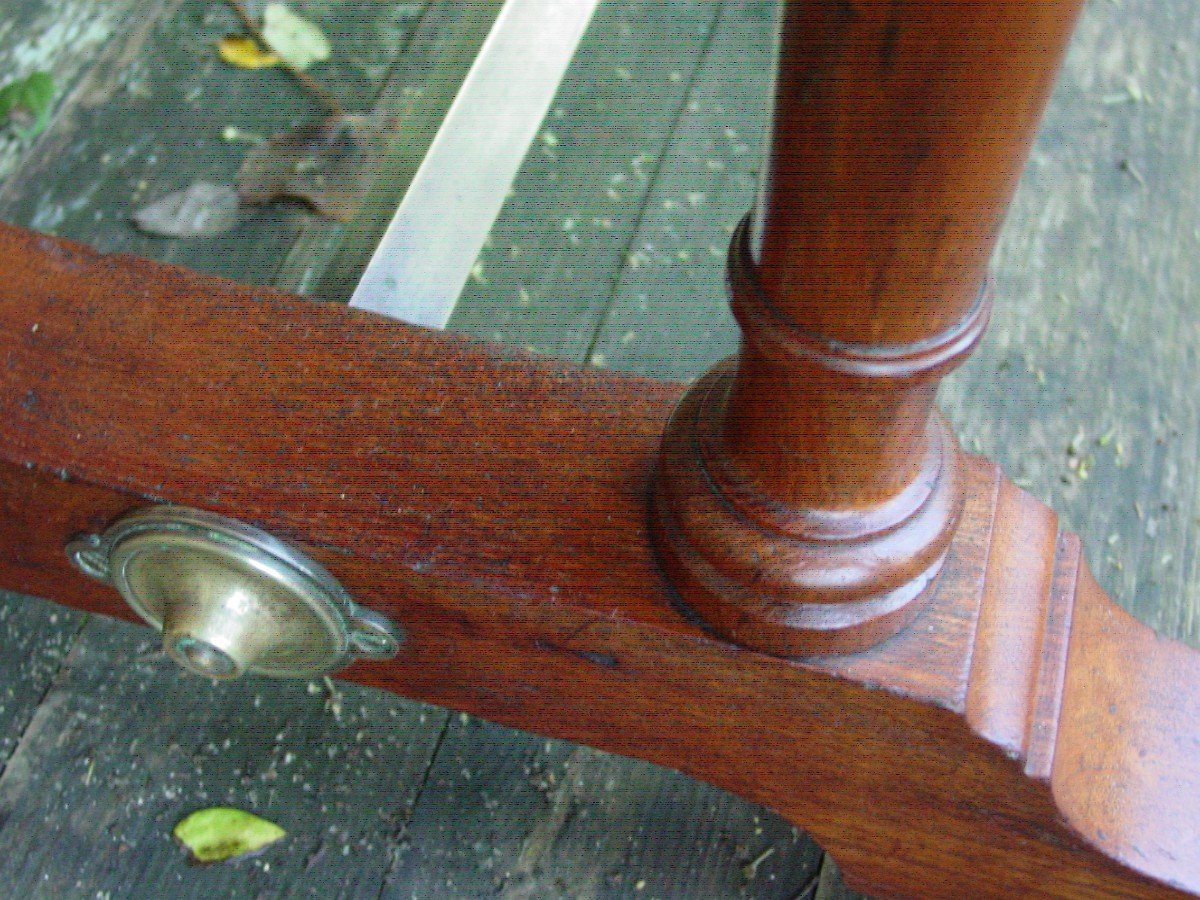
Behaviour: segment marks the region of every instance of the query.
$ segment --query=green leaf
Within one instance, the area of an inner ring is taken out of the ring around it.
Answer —
[[[303,72],[314,64],[329,59],[332,51],[326,36],[316,24],[293,12],[283,3],[274,2],[268,4],[264,10],[262,34],[268,46],[292,68]]]
[[[176,825],[173,832],[174,836],[191,854],[193,861],[200,863],[214,863],[237,859],[257,852],[286,836],[286,831],[277,825],[253,814],[232,807],[212,807],[191,813]]]
[[[5,123],[11,125],[18,136],[25,141],[36,136],[48,125],[55,95],[55,87],[52,76],[48,72],[37,71],[22,79],[17,79],[0,88],[0,124]]]

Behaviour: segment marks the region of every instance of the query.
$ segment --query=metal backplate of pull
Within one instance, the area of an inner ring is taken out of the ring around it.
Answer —
[[[163,632],[164,650],[182,666],[205,677],[229,679],[248,671],[275,677],[309,677],[329,673],[357,659],[383,659],[396,655],[403,632],[384,616],[358,606],[330,573],[300,550],[253,526],[205,511],[170,505],[145,507],[128,513],[100,534],[83,535],[71,541],[65,550],[72,563],[87,575],[112,585],[142,618]]]

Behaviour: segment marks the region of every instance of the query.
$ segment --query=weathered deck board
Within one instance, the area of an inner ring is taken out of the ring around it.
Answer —
[[[119,38],[117,33],[125,32],[124,39],[137,40],[138,35],[128,33],[129,14],[135,7],[152,8],[151,4],[129,0],[20,0],[6,5],[0,20],[0,84],[29,75],[35,71],[51,71],[60,97],[71,92],[84,74],[90,71],[100,48]],[[0,182],[27,158],[31,150],[30,142],[4,133],[0,138]]]
[[[814,880],[822,853],[806,837],[774,815],[673,772],[558,741],[548,741],[462,716],[452,724],[406,833],[385,897],[401,897],[606,898],[775,898],[791,900]]]
[[[769,117],[769,82],[764,76],[774,64],[774,37],[777,3],[760,0],[730,1],[708,61],[695,83],[621,269],[607,308],[592,342],[591,364],[684,380],[699,375],[719,359],[737,350],[737,330],[729,310],[724,281],[724,263],[732,230],[754,202]]]
[[[116,622],[97,620],[80,640],[0,778],[0,880],[9,896],[65,897],[119,897],[378,896],[393,853],[391,838],[411,811],[440,738],[446,712],[366,690],[345,690],[334,710],[322,685],[278,684],[257,679],[216,685],[175,672],[150,633]],[[254,860],[223,866],[189,867],[169,834],[182,814],[208,805],[233,805],[269,817],[290,831],[285,846]]]
[[[238,228],[211,240],[164,240],[132,229],[128,216],[140,205],[201,179],[231,185],[248,144],[223,138],[227,126],[261,138],[316,117],[322,110],[281,71],[245,72],[233,70],[216,56],[214,45],[225,34],[241,30],[227,4],[205,0],[160,0],[140,7],[127,17],[127,33],[103,47],[89,73],[64,101],[50,129],[39,140],[18,174],[0,188],[0,217],[52,233],[83,240],[107,251],[131,252],[263,284],[271,283],[279,266],[311,215],[295,204],[244,210]],[[336,55],[313,72],[351,110],[368,110],[419,21],[424,3],[390,4],[313,0],[298,6],[327,29]]]
[[[397,60],[373,105],[375,112],[395,118],[392,144],[377,165],[371,184],[353,221],[346,224],[308,215],[273,278],[274,286],[333,302],[347,302],[376,245],[422,161],[429,146],[503,4],[503,0],[472,0],[452,3],[430,2],[409,44]]]
[[[274,72],[259,80],[215,62],[210,39],[236,27],[224,3],[182,5],[178,0],[142,4],[98,3],[49,4],[24,0],[0,26],[0,80],[17,77],[39,68],[52,70],[61,96],[51,128],[33,145],[7,138],[0,143],[0,172],[16,172],[0,185],[0,214],[26,225],[51,225],[81,240],[165,259],[184,257],[189,264],[218,271],[229,262],[222,241],[173,241],[147,237],[134,230],[127,218],[136,196],[169,189],[205,173],[228,182],[245,147],[228,148],[220,139],[215,122],[236,122],[244,129],[260,108],[311,114],[311,104]],[[326,21],[341,58],[331,73],[345,103],[368,107],[401,51],[412,27],[434,46],[446,23],[425,21],[420,2],[395,7],[359,6],[327,4],[309,10]],[[0,717],[0,763],[9,756],[83,619],[73,612],[23,600],[2,605],[10,651],[0,662],[7,677]],[[257,267],[241,276],[252,281],[280,264],[267,245],[279,239],[270,217],[281,215],[307,229],[316,217],[294,209],[271,212],[259,221],[259,241],[252,224],[239,229],[238,241],[245,243]],[[131,188],[130,164],[147,145],[151,140],[158,168]],[[176,114],[181,90],[189,103],[206,111],[210,119]],[[263,103],[282,91],[289,103]]]
[[[594,57],[581,57],[553,106],[541,136],[514,183],[513,191],[478,262],[477,275],[464,291],[450,326],[483,337],[531,347],[554,356],[583,359],[640,219],[647,195],[684,105],[722,4],[717,0],[624,0],[601,6],[591,36]]]
[[[8,9],[0,20],[0,84],[52,65],[58,90],[69,93],[90,69],[99,50],[117,34],[135,3],[85,0],[65,4],[48,0],[27,0]],[[75,612],[37,601],[0,602],[0,632],[4,639],[0,662],[0,677],[4,685],[0,699],[0,767],[9,758],[50,686],[86,617]],[[30,157],[31,146],[11,135],[0,136],[0,190],[6,176]]]

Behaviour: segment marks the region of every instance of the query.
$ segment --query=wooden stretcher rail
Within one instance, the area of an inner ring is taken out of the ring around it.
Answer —
[[[153,498],[188,496],[208,508],[270,523],[271,531],[318,546],[325,562],[353,552],[390,567],[457,577],[483,590],[529,602],[558,602],[562,596],[606,611],[614,596],[645,598],[647,611],[661,606],[665,591],[644,538],[645,512],[632,501],[645,483],[662,426],[681,389],[678,385],[609,375],[388,321],[374,314],[303,301],[269,289],[247,287],[132,258],[102,257],[83,247],[4,228],[5,376],[18,379],[2,410],[4,457],[22,467],[67,472],[101,486]],[[580,531],[574,509],[603,524]]]
[[[296,542],[326,564],[359,602],[401,621],[410,636],[396,660],[354,666],[345,677],[514,726],[669,765],[771,807],[815,834],[858,888],[888,896],[1163,896],[1200,889],[1200,844],[1194,798],[1200,793],[1200,661],[1182,645],[1159,639],[1112,605],[1080,565],[1077,539],[1059,534],[1053,514],[1015,488],[985,459],[965,461],[963,514],[936,589],[911,626],[889,641],[859,654],[796,661],[746,650],[710,635],[677,603],[656,562],[647,526],[649,486],[661,435],[683,386],[574,367],[132,258],[106,257],[74,244],[0,226],[7,276],[0,285],[0,548],[0,586],[131,619],[116,595],[75,573],[62,553],[66,540],[148,500],[168,500],[238,517]]]

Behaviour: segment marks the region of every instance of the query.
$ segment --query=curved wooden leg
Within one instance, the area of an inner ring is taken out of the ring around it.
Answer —
[[[1200,744],[1200,654],[1175,641],[1162,638],[1110,601],[1081,561],[1071,614],[1069,647],[1050,780],[1055,803],[1074,828],[1109,857],[1195,892],[1200,861],[1200,817],[1197,813]]]
[[[100,613],[133,617],[117,595],[74,571],[62,550],[75,533],[94,530],[131,508],[161,497],[240,518],[300,544],[334,573],[358,602],[403,623],[409,638],[394,661],[356,664],[344,677],[508,724],[668,765],[779,810],[834,853],[850,883],[882,897],[1171,896],[1170,885],[1200,894],[1200,690],[1200,655],[1137,624],[1099,593],[1051,511],[1013,486],[986,459],[962,459],[962,510],[937,580],[909,626],[866,651],[791,659],[739,647],[687,619],[658,569],[646,525],[647,478],[681,387],[515,356],[511,348],[492,348],[137,260],[98,256],[69,244],[0,227],[0,250],[20,264],[0,289],[0,408],[14,427],[0,431],[0,584]],[[384,462],[373,449],[397,444],[404,452]]]

